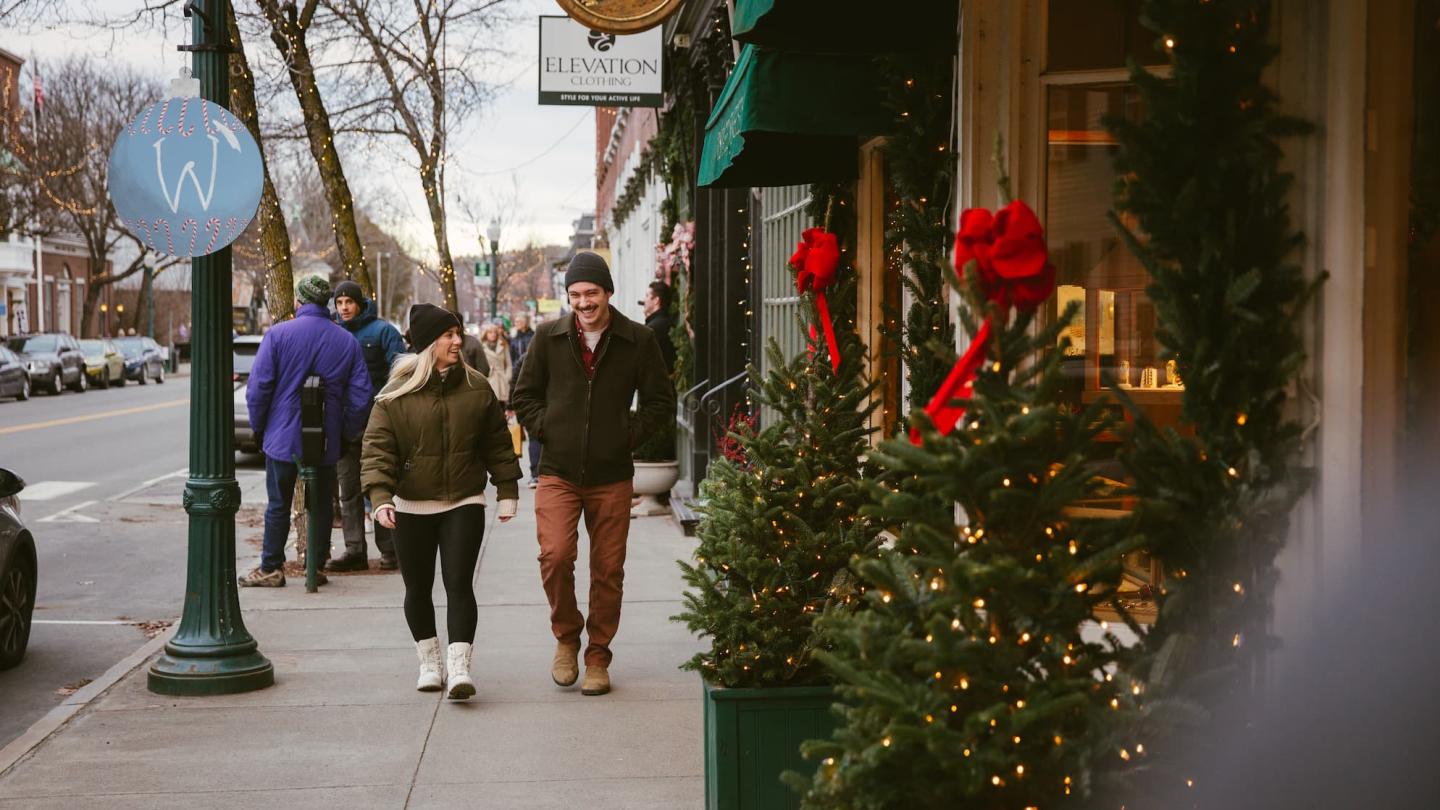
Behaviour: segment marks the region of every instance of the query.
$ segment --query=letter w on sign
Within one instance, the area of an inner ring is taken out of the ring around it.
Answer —
[[[191,180],[203,210],[208,212],[214,192],[218,166],[218,139],[213,135],[206,134],[211,143],[211,165],[208,186],[203,189],[195,171],[195,161],[186,161],[173,186],[173,195],[171,191],[171,185],[165,177],[163,154],[163,144],[166,138],[162,136],[154,142],[157,178],[166,201],[173,213],[177,213],[186,176]],[[228,146],[237,152],[241,151],[238,140],[230,129],[217,124],[216,128],[226,139]]]

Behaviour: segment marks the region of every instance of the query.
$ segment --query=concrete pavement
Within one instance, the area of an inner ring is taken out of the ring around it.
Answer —
[[[310,807],[380,807],[567,808],[581,806],[676,810],[703,806],[700,687],[697,677],[676,668],[699,644],[668,617],[679,611],[682,585],[674,560],[690,553],[692,544],[667,517],[633,521],[627,566],[625,613],[616,643],[612,694],[594,698],[552,685],[547,674],[553,646],[537,570],[531,491],[523,488],[520,516],[503,527],[491,520],[476,580],[479,612],[474,673],[479,695],[464,704],[413,691],[417,664],[401,610],[403,592],[396,575],[331,576],[331,584],[310,596],[296,580],[283,589],[242,591],[245,622],[277,669],[274,688],[237,696],[181,699],[151,695],[145,688],[146,661],[93,700],[0,777],[0,808],[67,808],[79,801],[111,807],[189,807],[249,807],[265,801]],[[242,542],[240,569],[254,563],[253,547]],[[436,601],[443,630],[443,593],[437,579]]]

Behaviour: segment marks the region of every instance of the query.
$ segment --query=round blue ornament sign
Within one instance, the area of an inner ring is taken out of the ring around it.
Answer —
[[[258,145],[242,122],[223,106],[198,97],[163,99],[143,109],[120,134],[110,154],[107,190],[124,227],[156,252],[181,259],[211,254],[232,243],[253,219],[264,187],[262,159]]]

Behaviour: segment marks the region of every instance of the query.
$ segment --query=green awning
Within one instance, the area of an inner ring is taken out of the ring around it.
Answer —
[[[906,0],[884,4],[871,0],[736,0],[732,25],[733,37],[737,40],[778,50],[824,53],[912,53],[918,51],[953,50],[957,43],[958,0]]]
[[[851,179],[858,173],[857,138],[885,133],[891,118],[879,96],[879,77],[872,60],[845,56],[774,52],[747,45],[742,51],[707,123],[698,179],[701,186],[730,187],[764,187]]]

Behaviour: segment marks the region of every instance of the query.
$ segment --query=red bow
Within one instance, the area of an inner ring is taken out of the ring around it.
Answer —
[[[961,273],[970,261],[975,260],[984,295],[1004,310],[1011,306],[1030,312],[1050,297],[1055,285],[1055,269],[1049,261],[1043,230],[1035,214],[1024,202],[1014,201],[993,215],[987,209],[969,209],[963,212],[955,242],[955,267]]]
[[[835,372],[839,371],[840,357],[825,290],[835,282],[841,256],[835,235],[820,228],[810,228],[803,232],[801,241],[790,259],[790,263],[797,273],[796,283],[798,292],[814,291],[817,313],[824,330],[832,368]],[[813,354],[817,333],[815,325],[811,324],[809,331]]]
[[[1023,311],[1032,311],[1051,296],[1055,286],[1055,268],[1049,261],[1043,230],[1033,211],[1024,202],[1014,201],[994,215],[986,209],[968,209],[962,213],[955,243],[955,266],[961,273],[971,261],[975,262],[982,292],[986,298],[999,306],[1003,317],[1012,306]],[[957,362],[925,408],[937,430],[943,435],[949,434],[963,416],[966,407],[952,404],[955,399],[970,399],[973,395],[973,383],[983,362],[993,327],[991,318],[986,317],[966,352]],[[916,446],[921,443],[919,431],[913,428],[909,437]]]

